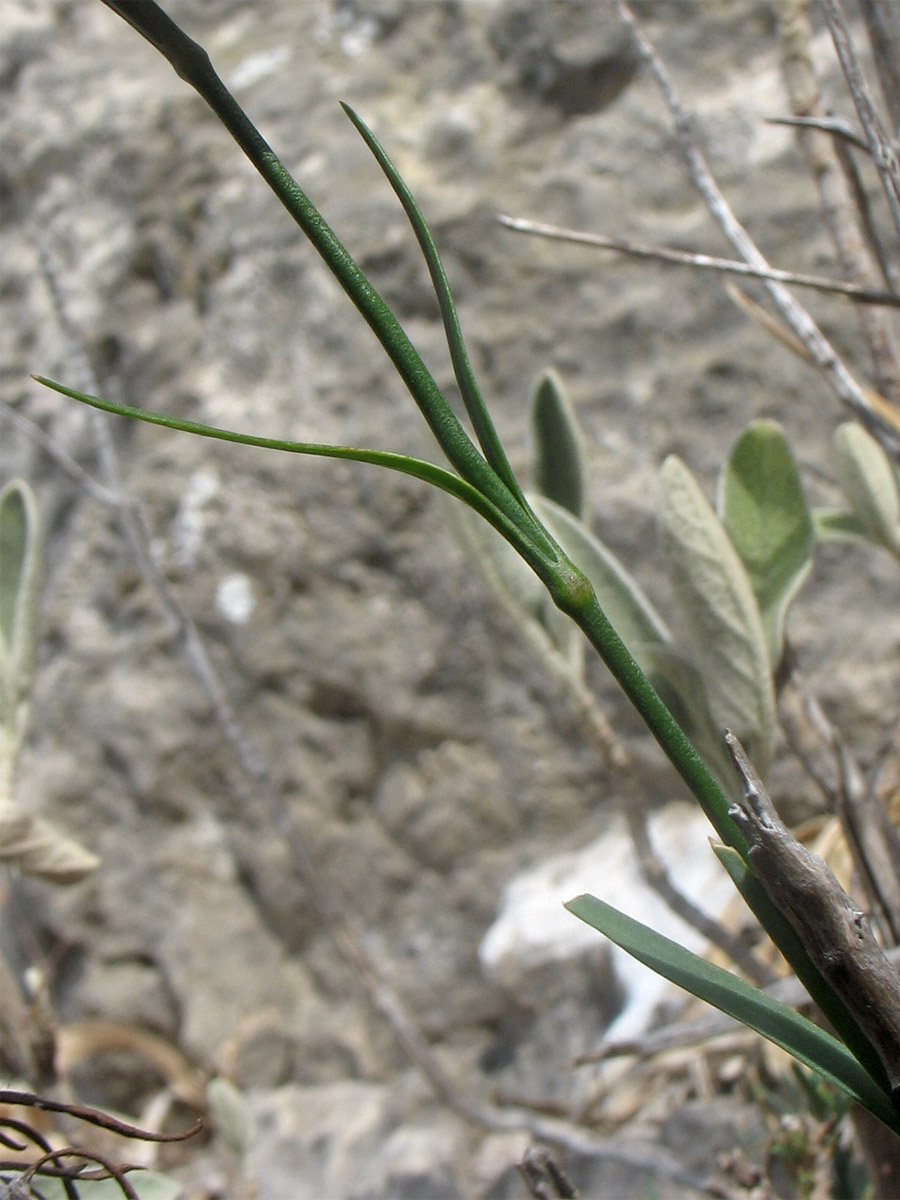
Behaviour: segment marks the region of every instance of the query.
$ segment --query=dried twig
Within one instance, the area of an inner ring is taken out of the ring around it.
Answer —
[[[859,764],[795,666],[791,665],[779,698],[779,714],[790,747],[808,774],[822,790],[829,810],[837,814],[857,872],[865,889],[874,920],[887,943],[900,944],[900,841],[874,784],[868,783]]]
[[[146,1130],[121,1120],[104,1111],[85,1106],[66,1103],[25,1091],[10,1089],[0,1089],[0,1103],[66,1115],[75,1119],[104,1129],[123,1137],[163,1143],[182,1141],[194,1136],[203,1128],[203,1121],[198,1121],[187,1130],[174,1134],[164,1134]]]
[[[900,873],[897,868],[900,857],[900,839],[883,806],[867,782],[838,734],[834,730],[832,747],[838,763],[841,781],[841,801],[838,812],[857,872],[862,880],[872,908],[872,914],[894,945],[900,944]]]
[[[874,256],[869,251],[855,191],[855,172],[846,143],[809,126],[798,128],[798,143],[818,190],[820,210],[845,276],[861,286],[876,286],[876,261],[886,261],[887,257],[880,245],[880,237],[871,230],[878,246]],[[812,30],[807,0],[781,0],[775,5],[782,51],[782,73],[794,115],[801,118],[822,118],[826,116],[811,53]],[[874,380],[880,392],[890,400],[900,399],[900,372],[892,332],[884,312],[857,308],[856,313],[862,338],[869,351]]]
[[[842,69],[852,96],[868,146],[883,186],[896,231],[900,237],[900,164],[894,147],[885,132],[853,45],[839,0],[820,0]]]
[[[672,264],[785,283],[843,296],[862,304],[900,308],[900,295],[888,291],[866,288],[860,285],[768,267],[762,267],[692,251],[685,251],[663,246],[653,246],[628,239],[581,231],[506,215],[498,215],[499,222],[511,230],[538,235],[551,239],[616,251],[628,255]]]
[[[860,0],[860,11],[866,28],[881,86],[882,93],[893,128],[895,141],[900,144],[900,9],[895,0]]]
[[[533,1197],[538,1200],[578,1200],[580,1193],[550,1154],[545,1151],[533,1151],[529,1150],[518,1167],[519,1172]]]
[[[897,292],[898,271],[896,265],[891,260],[882,243],[882,239],[875,220],[869,196],[858,170],[849,144],[839,139],[834,138],[834,149],[851,192],[859,223],[869,249],[887,287],[893,292]]]
[[[850,1011],[880,1057],[891,1086],[893,1103],[900,1111],[900,977],[875,939],[865,914],[845,893],[824,861],[796,840],[780,819],[760,779],[734,734],[726,731],[726,744],[743,786],[743,798],[728,809],[749,842],[748,861],[769,896],[794,929],[817,969]]]
[[[802,128],[816,129],[842,139],[868,153],[868,146],[865,140],[847,119],[828,115],[793,115],[791,116],[765,117],[766,124],[781,125]]]
[[[766,271],[769,265],[747,232],[734,215],[717,185],[693,137],[687,115],[676,94],[667,70],[631,12],[625,0],[618,0],[620,14],[660,86],[675,125],[677,139],[694,182],[709,210],[733,245],[750,265]],[[784,285],[773,280],[766,280],[765,285],[782,315],[808,352],[811,360],[838,396],[855,414],[893,456],[900,459],[900,433],[886,424],[872,408],[859,385],[806,311],[794,299]]]
[[[22,1173],[21,1180],[30,1189],[31,1180],[35,1177],[59,1178],[66,1185],[67,1195],[77,1196],[76,1192],[69,1193],[69,1187],[80,1181],[88,1179],[114,1179],[126,1200],[140,1200],[139,1196],[126,1178],[125,1172],[136,1168],[128,1165],[121,1166],[114,1164],[111,1160],[95,1151],[89,1152],[73,1148],[65,1148],[60,1150],[50,1151],[34,1162]],[[99,1172],[92,1171],[85,1173],[84,1165],[94,1161],[103,1169]],[[64,1168],[59,1161],[65,1158],[78,1160],[72,1168]]]
[[[804,343],[774,316],[757,303],[735,284],[730,281],[723,285],[728,295],[744,312],[769,332],[801,359],[814,366]],[[860,388],[872,413],[878,417],[882,431],[880,441],[884,446],[885,434],[891,435],[896,445],[886,446],[900,462],[900,407],[891,403],[873,389]]]

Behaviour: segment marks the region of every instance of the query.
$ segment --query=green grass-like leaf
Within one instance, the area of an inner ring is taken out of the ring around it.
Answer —
[[[282,440],[240,433],[111,401],[72,389],[42,376],[34,375],[35,380],[61,394],[111,414],[133,418],[143,422],[222,441],[310,456],[350,460],[382,467],[417,478],[464,502],[477,512],[515,546],[525,561],[532,564],[539,558],[543,559],[539,548],[533,546],[529,549],[520,529],[495,505],[475,487],[452,472],[436,464],[394,452],[363,448]]]
[[[583,895],[567,903],[565,907],[656,972],[762,1035],[840,1087],[889,1128],[900,1136],[900,1115],[894,1110],[886,1093],[878,1086],[845,1046],[835,1038],[800,1014],[729,972],[707,961],[593,896]]]

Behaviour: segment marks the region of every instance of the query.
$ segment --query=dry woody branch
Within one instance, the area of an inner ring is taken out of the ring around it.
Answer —
[[[845,1003],[881,1059],[891,1085],[893,1104],[900,1110],[900,976],[875,939],[866,915],[846,894],[825,862],[802,845],[781,821],[757,773],[734,734],[726,730],[726,744],[743,786],[743,797],[729,810],[750,844],[749,861],[773,902],[790,922],[819,971]]]

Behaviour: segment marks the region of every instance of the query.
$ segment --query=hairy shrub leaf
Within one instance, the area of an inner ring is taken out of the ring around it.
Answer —
[[[895,554],[900,555],[900,489],[894,467],[876,440],[856,422],[845,422],[834,432],[833,445],[841,485],[854,513],[862,524],[870,538]]]
[[[770,762],[775,722],[774,692],[767,643],[759,610],[747,573],[726,531],[686,465],[677,456],[669,456],[661,469],[658,517],[662,545],[667,568],[689,632],[696,660],[705,680],[711,710],[716,723],[735,730],[761,772],[765,772]]]
[[[761,420],[751,423],[736,440],[720,482],[720,514],[724,525],[748,575],[760,611],[772,667],[776,668],[783,654],[785,616],[787,608],[809,573],[814,539],[813,522],[805,500],[793,456],[780,426],[775,421]]]
[[[33,493],[25,481],[14,479],[0,491],[0,722],[13,734],[18,721],[17,710],[30,693],[35,647],[35,621],[41,577],[41,537],[37,506]]]

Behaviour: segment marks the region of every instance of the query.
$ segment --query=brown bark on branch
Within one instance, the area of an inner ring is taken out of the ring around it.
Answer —
[[[900,1111],[900,977],[875,939],[865,914],[843,890],[825,862],[795,839],[779,817],[759,777],[734,734],[726,730],[726,744],[743,786],[743,798],[728,809],[749,842],[749,862],[772,901],[791,924],[817,968],[853,1015],[883,1063],[892,1091],[892,1102]]]

